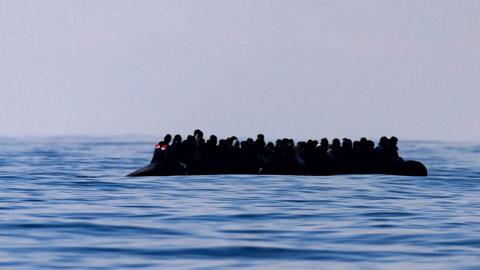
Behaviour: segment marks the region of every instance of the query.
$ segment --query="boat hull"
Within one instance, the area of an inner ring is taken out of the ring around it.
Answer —
[[[372,169],[363,171],[335,170],[324,170],[322,171],[302,169],[288,170],[271,170],[265,171],[259,170],[258,174],[298,175],[329,175],[352,174],[384,174],[393,175],[416,176],[427,176],[428,174],[427,168],[421,162],[409,160],[387,168]],[[168,163],[158,162],[157,163],[153,163],[139,169],[127,175],[128,176],[158,176],[181,175],[192,175],[219,174],[218,171],[201,171],[196,172],[188,169],[185,165],[179,162],[172,162]],[[232,171],[231,172],[222,170],[220,174],[252,174],[252,172]]]

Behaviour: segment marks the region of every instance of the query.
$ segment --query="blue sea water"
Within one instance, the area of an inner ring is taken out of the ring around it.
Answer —
[[[54,137],[27,139],[0,138],[0,269],[480,269],[480,145],[471,143],[405,142],[400,145],[402,157],[423,161],[429,169],[429,178],[377,175],[308,176],[264,176],[236,175],[127,178],[123,176],[149,162],[154,140],[139,138]]]

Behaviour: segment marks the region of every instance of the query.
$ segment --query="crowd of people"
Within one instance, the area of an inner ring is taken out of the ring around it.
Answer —
[[[397,137],[382,137],[376,147],[373,141],[364,138],[355,141],[345,138],[341,141],[335,137],[330,143],[328,139],[300,141],[295,144],[294,140],[289,138],[279,139],[274,142],[266,142],[263,134],[258,134],[255,140],[251,138],[241,141],[234,136],[219,140],[216,136],[212,135],[205,141],[203,131],[195,130],[193,135],[188,135],[184,140],[179,134],[172,137],[169,133],[156,146],[151,163],[159,166],[167,174],[290,174],[323,175],[349,173],[391,173],[403,160],[398,154]]]

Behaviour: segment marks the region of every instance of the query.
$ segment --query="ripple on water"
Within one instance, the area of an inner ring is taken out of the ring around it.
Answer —
[[[408,142],[400,146],[403,156],[423,161],[430,170],[430,176],[425,178],[378,175],[304,176],[245,175],[183,176],[140,178],[127,178],[122,176],[148,162],[152,140],[124,138],[66,138],[32,140],[28,143],[15,139],[0,141],[0,244],[0,268],[63,269],[79,267],[90,269],[183,269],[187,268],[208,269],[242,268],[259,269],[316,269],[320,266],[327,269],[477,269],[480,264],[480,219],[478,213],[480,205],[480,162],[477,145],[427,142]]]

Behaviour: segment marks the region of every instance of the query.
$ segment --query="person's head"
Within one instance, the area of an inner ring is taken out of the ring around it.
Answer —
[[[196,133],[196,135],[194,137],[197,142],[198,142],[202,140],[203,140],[203,133],[199,132],[201,133]]]
[[[194,130],[193,136],[195,137],[197,134],[201,134],[203,138],[203,132],[199,129],[195,129],[197,130]]]
[[[348,150],[352,148],[352,143],[350,139],[344,138],[342,140],[342,147],[344,150]]]
[[[295,144],[294,140],[290,138],[289,140],[288,138],[288,145],[291,149],[292,148],[296,145]]]
[[[375,146],[374,142],[370,140],[368,140],[367,143],[367,149],[369,150],[373,150]]]
[[[335,149],[340,147],[340,140],[338,138],[334,138],[332,141],[332,148]]]
[[[272,142],[268,142],[266,146],[266,147],[269,151],[273,151],[275,147],[273,143]]]
[[[262,134],[258,134],[257,137],[257,141],[264,141],[264,135]]]
[[[247,141],[241,141],[240,146],[242,149],[246,149],[247,145]]]
[[[177,134],[176,134],[173,139],[173,143],[176,144],[180,143],[182,140],[182,139],[181,135]]]
[[[219,142],[219,146],[223,146],[226,145],[227,141],[224,139],[220,139]]]
[[[385,147],[388,143],[388,138],[386,136],[382,136],[379,141],[379,146]]]
[[[302,150],[303,150],[307,147],[307,143],[303,141],[299,141],[298,143],[297,141],[297,149]]]
[[[236,139],[235,138],[232,142],[232,146],[236,148],[239,148],[240,146],[240,142]]]
[[[327,138],[322,138],[320,142],[321,145],[324,146],[328,146],[329,144],[329,142]]]
[[[280,147],[282,144],[282,140],[281,139],[277,139],[275,143],[276,148],[277,147]]]
[[[169,134],[167,134],[164,138],[163,142],[166,144],[169,144],[171,142],[172,138],[173,137]]]
[[[290,147],[289,144],[289,139],[287,138],[283,138],[282,140],[281,147],[285,149]]]
[[[211,135],[209,139],[209,144],[214,145],[218,144],[217,143],[217,137],[215,135]]]
[[[392,146],[397,146],[398,140],[398,138],[394,136],[392,136],[389,141],[389,144]]]
[[[360,147],[360,142],[358,141],[354,141],[353,143],[353,147],[351,148],[355,151],[358,151]]]

